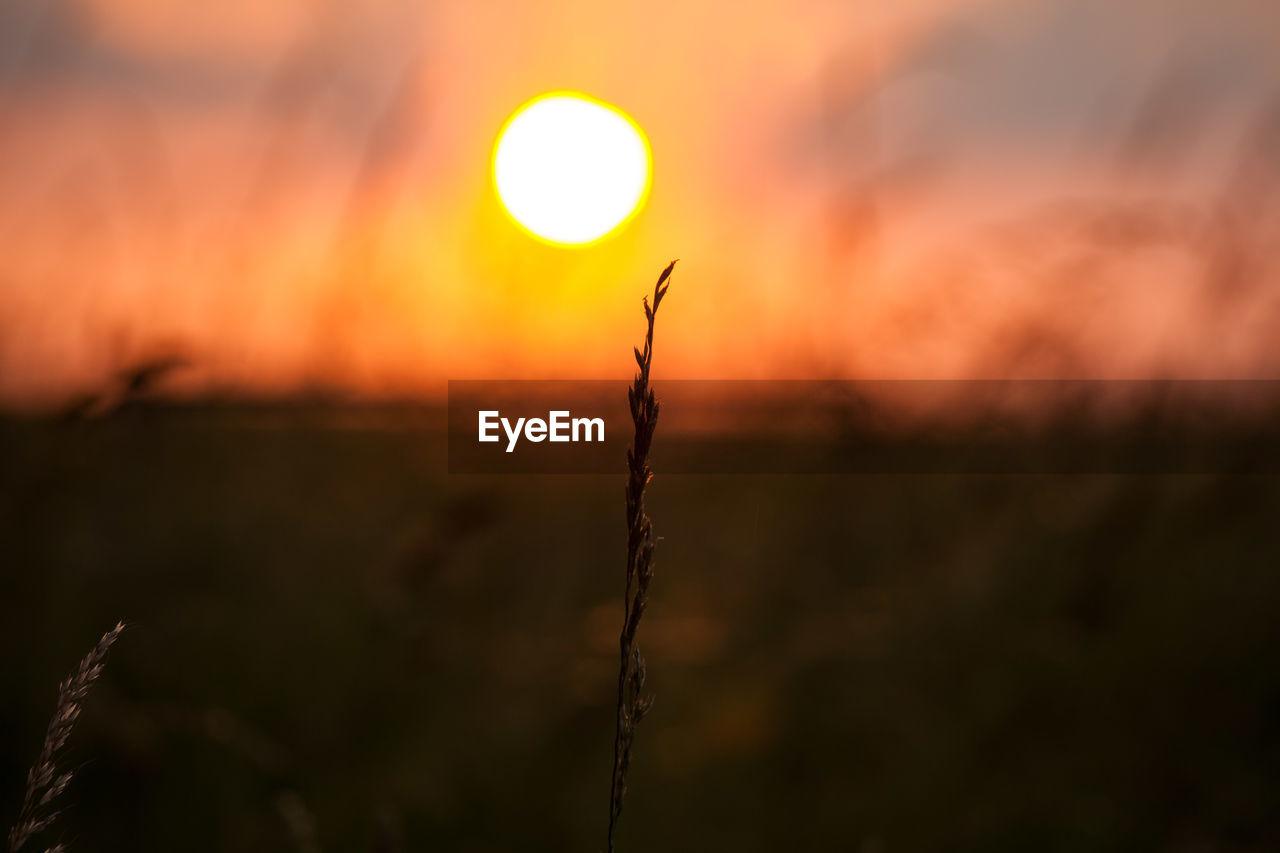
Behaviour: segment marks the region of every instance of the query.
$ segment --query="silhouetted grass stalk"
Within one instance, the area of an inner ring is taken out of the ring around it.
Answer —
[[[675,264],[673,260],[656,281],[652,308],[646,297],[643,302],[647,325],[643,351],[634,349],[638,370],[628,394],[634,429],[633,445],[627,452],[628,480],[626,487],[626,511],[628,530],[624,617],[620,638],[620,664],[617,693],[617,712],[608,832],[608,852],[615,851],[614,837],[626,790],[626,779],[636,727],[652,707],[653,697],[644,695],[645,663],[636,642],[638,627],[647,603],[647,594],[654,570],[653,557],[655,542],[651,523],[644,509],[645,490],[653,475],[649,465],[649,453],[656,426],[659,407],[649,383],[652,361],[655,318]]]
[[[18,853],[33,836],[48,828],[60,813],[52,807],[55,799],[65,791],[73,776],[73,771],[59,772],[57,765],[60,751],[65,745],[81,712],[82,704],[93,684],[102,673],[106,654],[124,629],[123,623],[119,623],[105,635],[81,662],[78,668],[60,684],[58,702],[47,730],[41,753],[29,772],[22,806],[17,820],[8,837],[8,853]],[[60,844],[48,849],[45,853],[59,853],[65,848]]]

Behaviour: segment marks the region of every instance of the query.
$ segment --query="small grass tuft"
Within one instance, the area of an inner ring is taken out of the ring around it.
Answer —
[[[60,814],[53,803],[67,788],[73,776],[73,771],[61,772],[57,765],[60,752],[68,740],[80,713],[87,694],[104,669],[106,655],[125,628],[124,623],[119,623],[106,633],[72,673],[60,685],[58,701],[47,731],[40,755],[28,774],[23,803],[17,821],[8,835],[8,853],[18,853],[32,837],[48,828]],[[47,849],[45,853],[62,853],[65,846],[59,844]]]

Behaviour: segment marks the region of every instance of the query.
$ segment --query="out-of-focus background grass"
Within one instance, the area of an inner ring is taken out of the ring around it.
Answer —
[[[623,545],[621,477],[458,477],[445,474],[442,412],[427,407],[207,404],[134,406],[91,420],[7,419],[0,423],[1,622],[0,819],[12,820],[61,678],[117,617],[131,622],[74,735],[71,759],[82,764],[59,826],[76,851],[252,851],[294,849],[288,825],[312,821],[321,850],[368,850],[399,835],[409,850],[595,851],[603,847]],[[625,850],[1259,851],[1280,849],[1280,539],[1280,490],[1272,477],[968,476],[658,477],[649,506],[662,540],[652,605],[641,633],[658,706],[640,731],[620,840]]]

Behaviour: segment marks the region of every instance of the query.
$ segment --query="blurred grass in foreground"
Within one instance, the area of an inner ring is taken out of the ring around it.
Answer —
[[[133,623],[86,708],[69,757],[86,763],[68,795],[63,834],[79,850],[292,850],[281,803],[306,804],[323,850],[372,850],[381,825],[403,833],[408,850],[592,851],[600,844],[613,716],[623,460],[615,477],[450,477],[444,474],[443,413],[429,408],[211,405],[129,408],[98,421],[0,421],[0,673],[0,820],[11,823],[63,673],[117,617]],[[657,706],[637,741],[623,850],[1268,850],[1280,848],[1280,484],[1270,477],[664,477],[659,440],[649,510],[663,521],[646,647]]]

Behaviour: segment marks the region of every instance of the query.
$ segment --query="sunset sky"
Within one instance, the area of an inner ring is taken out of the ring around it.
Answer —
[[[438,394],[447,378],[626,377],[640,326],[639,299],[668,260],[680,257],[658,352],[658,374],[673,377],[1274,377],[1280,365],[1280,195],[1280,5],[1270,0],[1007,0],[1003,2],[498,2],[45,0],[0,4],[0,404],[49,406],[102,386],[123,367],[160,355],[181,354],[191,365],[174,380],[182,393],[288,394],[322,389],[368,396]],[[503,215],[489,182],[489,159],[497,130],[520,103],[553,89],[578,89],[624,108],[649,134],[655,166],[649,206],[617,236],[584,250],[538,244]]]

